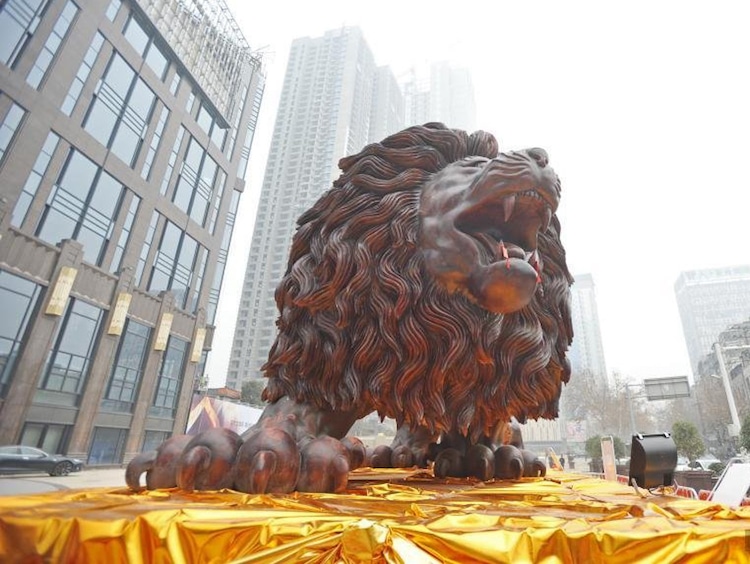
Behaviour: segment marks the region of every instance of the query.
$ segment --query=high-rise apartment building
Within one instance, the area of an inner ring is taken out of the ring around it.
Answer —
[[[594,281],[592,274],[582,274],[574,276],[575,282],[571,288],[571,318],[573,329],[573,341],[567,353],[573,379],[584,372],[588,372],[602,384],[609,385],[612,381],[607,373],[601,335]],[[561,416],[557,421],[529,421],[524,427],[524,438],[527,443],[536,447],[551,446],[556,449],[569,449],[572,442],[580,442],[580,438],[569,435],[571,428],[577,428],[581,424],[573,414],[575,406],[568,404],[564,387],[559,405]]]
[[[228,387],[238,389],[244,380],[258,377],[276,335],[277,310],[274,299],[275,289],[286,270],[288,255],[298,216],[315,202],[339,175],[338,160],[361,149],[368,143],[401,129],[404,123],[397,118],[402,102],[392,72],[386,68],[377,68],[372,53],[358,28],[345,28],[326,32],[322,37],[296,39],[292,43],[278,111],[276,118],[243,286],[226,382]]]
[[[277,311],[273,295],[286,269],[288,252],[299,215],[315,202],[339,175],[338,160],[361,149],[367,143],[376,142],[406,126],[438,121],[470,131],[475,129],[475,107],[472,83],[468,70],[441,63],[432,64],[427,77],[418,77],[415,71],[400,86],[389,66],[377,67],[359,28],[342,28],[328,32],[321,38],[298,38],[292,44],[260,200],[243,287],[226,383],[229,388],[239,388],[244,380],[257,377],[275,338]]]
[[[437,62],[430,65],[428,69],[413,69],[402,81],[405,103],[405,121],[407,126],[434,121],[442,122],[452,127],[473,131],[476,127],[476,110],[473,86],[470,72],[466,68],[452,66],[446,62]]]
[[[698,367],[702,358],[711,352],[721,333],[733,325],[747,321],[750,317],[750,265],[688,271],[680,273],[674,287],[693,376],[697,379],[701,376]]]
[[[261,62],[252,52],[222,0],[7,0],[0,5],[0,344],[0,444],[20,443],[82,457],[90,464],[122,463],[184,429],[193,388],[211,344],[217,302],[264,84]]]
[[[575,282],[571,289],[571,314],[574,338],[571,346],[568,352],[568,356],[573,374],[587,371],[605,383],[609,382],[602,342],[594,280],[591,274],[575,275]]]

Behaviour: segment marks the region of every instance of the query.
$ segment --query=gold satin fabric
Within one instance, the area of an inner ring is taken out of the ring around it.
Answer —
[[[653,563],[682,562],[699,563],[750,562],[750,508],[731,509],[723,505],[673,496],[669,489],[657,494],[578,474],[551,471],[545,479],[482,482],[460,479],[437,480],[429,472],[362,469],[352,473],[346,494],[250,495],[232,491],[186,493],[176,489],[132,493],[126,487],[70,490],[50,493],[0,498],[0,562],[202,563],[397,563],[402,564],[512,562]]]

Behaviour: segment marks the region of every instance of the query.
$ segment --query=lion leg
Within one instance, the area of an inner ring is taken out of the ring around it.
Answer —
[[[360,464],[363,458],[364,447],[354,439],[341,440],[357,418],[357,413],[327,410],[307,403],[297,403],[287,397],[282,398],[267,406],[257,424],[244,435],[245,442],[240,448],[234,465],[235,489],[249,493],[286,493],[294,490],[310,492],[338,492],[346,489],[348,473]]]

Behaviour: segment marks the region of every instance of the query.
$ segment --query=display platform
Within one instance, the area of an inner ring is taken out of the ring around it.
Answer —
[[[658,494],[580,474],[550,471],[546,478],[482,482],[466,479],[437,480],[429,472],[362,469],[352,473],[346,494],[247,495],[229,490],[188,494],[175,489],[135,493],[123,488],[84,489],[0,498],[0,562],[97,562],[118,563],[207,562],[279,563],[304,562],[325,563],[376,562],[381,563],[556,562],[659,563],[676,562],[707,563],[750,562],[750,506],[734,509],[716,503],[674,496],[670,489]]]

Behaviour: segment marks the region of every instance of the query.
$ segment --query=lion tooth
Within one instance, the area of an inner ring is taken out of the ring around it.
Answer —
[[[509,195],[502,199],[503,214],[504,216],[503,221],[505,222],[509,221],[513,213],[515,205],[516,199],[516,195]]]
[[[552,211],[550,207],[545,207],[542,218],[541,231],[543,232],[547,230],[550,224],[552,216]]]

